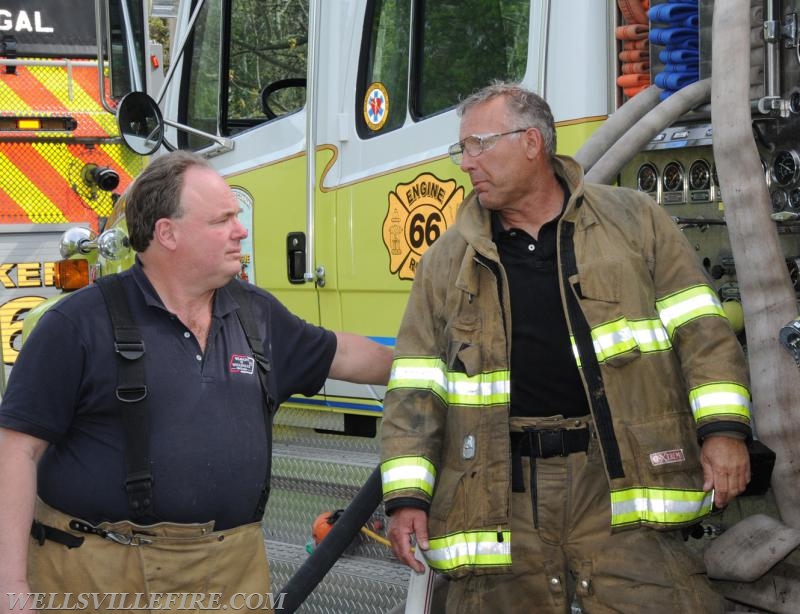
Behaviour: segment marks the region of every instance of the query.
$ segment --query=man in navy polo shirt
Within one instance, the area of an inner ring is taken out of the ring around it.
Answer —
[[[120,276],[128,309],[143,338],[152,493],[148,516],[132,518],[126,484],[126,437],[130,436],[120,417],[125,407],[116,397],[119,370],[111,322],[100,290],[93,285],[60,301],[43,316],[18,357],[0,413],[0,594],[37,592],[56,593],[129,593],[131,600],[88,604],[95,611],[141,606],[132,602],[133,594],[202,594],[191,606],[202,609],[215,605],[202,600],[218,594],[219,606],[236,593],[263,593],[270,588],[259,520],[268,474],[269,450],[264,396],[255,359],[237,314],[238,301],[227,285],[240,268],[240,243],[248,234],[238,219],[239,207],[227,183],[201,158],[186,152],[174,152],[155,159],[128,190],[126,215],[131,245],[138,255],[135,265]],[[242,283],[270,367],[267,386],[276,406],[294,394],[314,395],[328,377],[360,383],[387,384],[392,351],[358,335],[332,332],[300,320],[265,290]],[[29,538],[32,520],[39,533]],[[9,605],[0,599],[0,613]]]

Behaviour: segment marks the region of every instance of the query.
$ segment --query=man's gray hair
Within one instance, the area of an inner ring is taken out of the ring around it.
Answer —
[[[543,139],[546,153],[552,158],[556,152],[556,134],[554,120],[551,110],[547,102],[537,94],[514,83],[502,82],[498,81],[474,93],[462,101],[457,108],[458,115],[462,116],[473,107],[500,97],[504,98],[512,119],[513,129],[518,129],[532,127],[538,129]]]
[[[123,195],[125,199],[125,211],[129,240],[132,248],[137,252],[145,252],[153,237],[156,222],[163,218],[179,218],[184,214],[181,204],[181,195],[186,171],[191,167],[212,168],[204,158],[190,152],[179,150],[156,157],[135,180]]]

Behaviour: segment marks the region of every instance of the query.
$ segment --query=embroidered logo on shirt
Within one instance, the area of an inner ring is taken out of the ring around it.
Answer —
[[[230,359],[229,368],[231,373],[254,374],[255,360],[252,356],[233,354]]]
[[[673,450],[655,452],[650,454],[650,461],[653,466],[657,466],[674,463],[685,462],[684,450],[680,449],[675,449]]]

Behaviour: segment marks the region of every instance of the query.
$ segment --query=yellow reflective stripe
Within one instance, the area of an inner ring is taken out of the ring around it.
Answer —
[[[689,398],[692,411],[696,422],[708,417],[723,417],[727,414],[750,419],[750,397],[748,389],[744,386],[738,384],[726,382],[717,382],[696,387],[689,391]]]
[[[634,337],[640,349],[643,353],[670,350],[672,346],[667,332],[660,320],[642,320],[640,321],[630,321],[629,324],[633,332]]]
[[[431,568],[444,572],[451,571],[463,567],[511,566],[511,532],[506,530],[499,533],[495,531],[477,531],[456,533],[440,538],[429,539],[429,549],[423,552]]]
[[[468,376],[463,373],[448,370],[442,359],[426,358],[396,358],[393,363],[391,378],[387,390],[403,388],[426,389],[438,395],[447,405],[460,405],[483,406],[506,404],[510,401],[510,373],[506,370]]]
[[[385,496],[395,491],[410,489],[418,489],[425,493],[428,497],[432,497],[436,476],[436,470],[433,464],[424,457],[409,456],[390,459],[381,464],[382,489]]]
[[[678,327],[694,319],[705,316],[717,316],[727,318],[716,294],[709,286],[701,285],[676,293],[655,302],[660,317],[671,338]]]
[[[637,348],[643,353],[669,350],[672,346],[669,340],[667,333],[660,320],[628,320],[621,318],[615,321],[593,328],[591,332],[595,351],[599,363]]]
[[[581,368],[581,362],[580,355],[576,341],[574,336],[570,334],[570,339],[572,351],[576,361],[578,368]]]
[[[703,491],[640,487],[611,491],[611,518],[612,526],[621,526],[641,522],[647,522],[668,525],[689,522],[702,517],[711,512],[713,501],[713,491],[707,493]]]

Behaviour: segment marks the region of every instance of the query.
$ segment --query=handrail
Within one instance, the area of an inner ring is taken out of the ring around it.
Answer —
[[[332,567],[368,520],[381,502],[382,496],[380,467],[378,465],[325,537],[290,579],[278,594],[284,594],[281,613],[293,614],[316,587]]]

